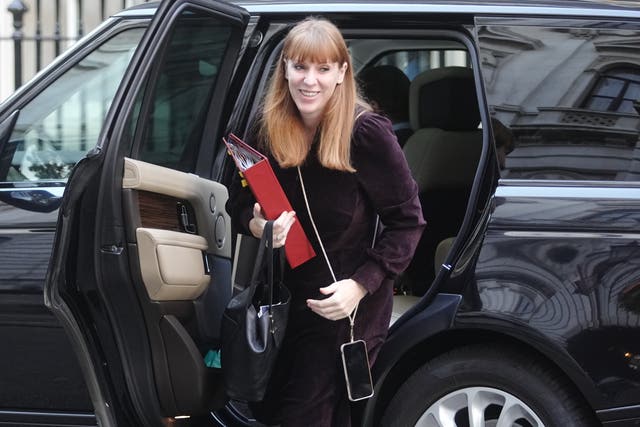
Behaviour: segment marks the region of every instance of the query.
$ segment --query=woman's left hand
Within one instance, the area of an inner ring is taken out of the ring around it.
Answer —
[[[339,320],[348,317],[353,311],[357,304],[367,293],[366,289],[359,283],[351,279],[346,279],[334,283],[326,287],[320,288],[320,292],[325,295],[330,295],[327,299],[317,300],[308,299],[307,304],[310,309],[317,314],[330,320]]]

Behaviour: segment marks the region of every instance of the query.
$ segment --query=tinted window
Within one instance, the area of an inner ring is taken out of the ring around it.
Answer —
[[[0,182],[11,183],[51,181],[65,181],[76,162],[90,149],[95,146],[104,118],[131,57],[144,31],[143,27],[123,31],[98,47],[81,61],[51,84],[21,109],[16,125],[2,154],[3,163],[0,167]]]
[[[411,80],[418,74],[426,70],[436,68],[451,66],[466,66],[469,64],[467,52],[464,50],[455,50],[434,49],[430,50],[412,50],[391,52],[382,56],[373,64],[374,66],[387,65],[392,65],[401,69]]]
[[[429,38],[417,39],[370,39],[361,38],[348,40],[348,43],[361,93],[377,113],[385,115],[391,120],[399,143],[403,146],[414,131],[410,123],[410,101],[411,83],[418,76],[431,70],[447,67],[470,67],[469,56],[463,44],[457,41]],[[412,114],[418,114],[417,109]]]
[[[211,96],[232,30],[231,26],[204,13],[188,10],[181,15],[172,31],[172,35],[153,90],[153,95],[148,107],[143,106],[139,111],[148,111],[145,121],[144,133],[139,158],[147,162],[184,171],[193,171],[199,142],[203,131]]]
[[[638,99],[638,83],[640,79],[640,56],[633,53],[640,31],[616,29],[585,29],[492,25],[478,27],[482,71],[496,135],[503,135],[496,139],[499,157],[503,156],[502,178],[558,180],[611,180],[634,181],[640,180],[640,148],[638,136],[640,121],[632,102]]]

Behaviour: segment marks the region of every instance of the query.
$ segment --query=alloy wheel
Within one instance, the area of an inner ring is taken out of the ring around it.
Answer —
[[[416,427],[544,427],[544,424],[530,407],[512,394],[495,388],[485,387],[468,387],[451,392],[433,403],[423,414],[416,423]]]

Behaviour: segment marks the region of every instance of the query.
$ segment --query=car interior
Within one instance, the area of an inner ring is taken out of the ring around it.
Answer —
[[[357,76],[367,80],[361,87],[363,96],[375,106],[382,104],[375,99],[380,96],[379,89],[368,92],[371,71],[377,68],[387,68],[378,72],[386,79],[385,83],[392,91],[394,99],[406,99],[406,115],[409,126],[396,127],[393,115],[389,114],[411,171],[418,185],[423,212],[427,225],[410,265],[396,282],[392,323],[425,295],[443,264],[462,224],[482,149],[482,134],[479,107],[473,74],[464,45],[456,41],[437,39],[383,40],[350,40],[350,47],[355,64],[360,65]],[[409,84],[394,82],[388,79],[402,80],[404,76]],[[402,73],[392,72],[389,68],[394,68]]]
[[[404,146],[404,152],[415,180],[418,184],[424,216],[428,224],[417,249],[417,253],[407,271],[409,292],[415,295],[422,295],[442,264],[452,242],[462,224],[482,147],[482,132],[479,128],[480,116],[472,70],[466,67],[449,66],[425,71],[415,77],[410,86],[410,119],[413,132]],[[419,260],[434,260],[428,264]]]

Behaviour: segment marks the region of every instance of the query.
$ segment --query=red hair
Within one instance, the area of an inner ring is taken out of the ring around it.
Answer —
[[[307,18],[296,25],[285,38],[283,48],[265,98],[261,133],[272,155],[282,167],[300,166],[305,160],[311,147],[311,142],[307,138],[304,125],[296,106],[290,94],[285,74],[286,60],[292,60],[296,62],[336,63],[340,66],[346,63],[347,67],[342,84],[337,85],[325,108],[324,114],[319,126],[318,159],[323,166],[332,169],[354,172],[350,159],[351,136],[355,120],[356,105],[361,105],[368,109],[366,103],[358,96],[356,83],[353,75],[351,59],[345,42],[340,32],[335,25],[326,20],[317,18]]]

